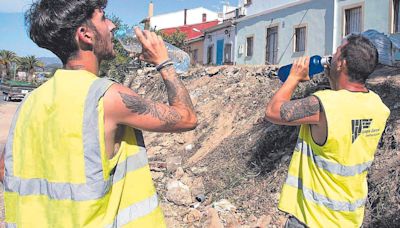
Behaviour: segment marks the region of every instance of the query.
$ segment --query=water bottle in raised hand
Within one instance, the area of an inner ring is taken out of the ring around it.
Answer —
[[[115,37],[121,44],[125,50],[131,53],[142,53],[142,46],[140,42],[136,36],[132,28],[122,27],[114,32]],[[168,56],[174,64],[177,73],[184,73],[188,71],[190,64],[190,57],[187,53],[180,49],[164,41],[166,47],[168,52]]]
[[[316,74],[320,73],[324,71],[324,66],[329,66],[331,62],[332,57],[330,56],[326,56],[322,57],[317,55],[310,57],[309,70],[309,75],[310,79]],[[291,64],[280,67],[278,71],[278,75],[279,79],[283,82],[285,82],[289,75],[291,70],[292,64]]]

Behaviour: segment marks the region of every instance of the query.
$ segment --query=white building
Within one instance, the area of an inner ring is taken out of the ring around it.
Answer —
[[[393,36],[400,36],[400,0],[273,0],[239,0],[239,7],[243,8],[245,16],[235,20],[236,27],[235,58],[237,64],[275,64],[282,65],[290,63],[295,59],[301,56],[322,55],[332,54],[340,44],[342,38],[351,33],[359,33],[371,29]]]
[[[219,19],[222,20],[217,12],[212,11],[202,7],[191,9],[186,9],[169,13],[163,14],[158,15],[150,17],[150,27],[157,30],[162,29],[182,26],[187,25],[196,24],[208,21],[211,21]]]

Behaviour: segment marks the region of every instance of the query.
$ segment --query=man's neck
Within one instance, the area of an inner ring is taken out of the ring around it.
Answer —
[[[99,63],[96,56],[91,52],[80,51],[75,57],[68,60],[65,66],[66,69],[73,70],[85,70],[90,72],[96,75],[98,75],[99,69]]]
[[[345,89],[346,90],[353,92],[366,92],[370,91],[366,88],[364,83],[354,82],[350,81],[348,76],[343,76],[345,77],[340,77],[340,78],[337,84],[337,90]]]

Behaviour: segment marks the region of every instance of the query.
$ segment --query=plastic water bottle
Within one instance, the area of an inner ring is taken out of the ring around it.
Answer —
[[[133,53],[142,53],[142,46],[140,42],[136,36],[133,29],[131,28],[122,27],[115,31],[114,34],[115,38],[119,41],[126,51]],[[168,52],[169,57],[174,64],[176,72],[179,73],[184,73],[188,71],[190,64],[190,57],[187,53],[171,44],[164,42]]]
[[[320,73],[324,71],[324,66],[330,66],[332,57],[330,56],[326,56],[322,57],[317,55],[310,57],[309,70],[309,77],[311,78],[316,74]],[[281,81],[284,82],[286,81],[290,73],[291,68],[293,64],[291,64],[280,67],[278,71],[278,76]]]

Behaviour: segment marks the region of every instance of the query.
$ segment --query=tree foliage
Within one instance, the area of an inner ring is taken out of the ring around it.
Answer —
[[[179,30],[180,29],[176,29],[173,33],[169,35],[160,30],[156,31],[156,33],[162,37],[164,41],[173,45],[183,50],[185,47],[185,41],[187,37],[187,35]]]
[[[17,56],[16,53],[8,50],[1,50],[0,53],[0,64],[4,66],[6,71],[6,79],[10,79],[11,77],[10,67],[12,62],[14,62],[17,60]]]
[[[31,82],[32,80],[32,78],[36,68],[40,68],[43,69],[44,67],[44,63],[43,63],[37,59],[34,55],[28,55],[30,56],[21,57],[17,59],[17,64],[19,69],[27,72],[27,78],[24,80]]]

